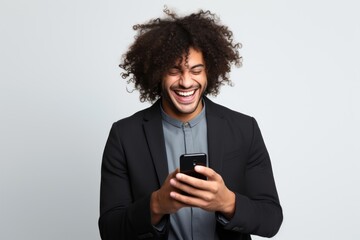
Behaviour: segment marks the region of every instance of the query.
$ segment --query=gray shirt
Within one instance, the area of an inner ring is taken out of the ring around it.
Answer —
[[[169,172],[173,171],[177,168],[179,168],[179,159],[181,154],[188,153],[208,153],[207,144],[207,128],[205,112],[205,105],[200,114],[190,121],[184,123],[169,116],[162,110],[162,119],[166,148],[168,167]],[[218,239],[216,231],[216,222],[215,213],[205,211],[199,208],[191,207],[186,207],[181,209],[176,213],[170,215],[170,223],[169,240],[181,240]]]

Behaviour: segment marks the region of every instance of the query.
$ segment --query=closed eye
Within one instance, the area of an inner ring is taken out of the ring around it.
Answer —
[[[179,69],[173,68],[168,71],[168,75],[172,76],[176,76],[182,73],[181,72]]]
[[[196,67],[191,69],[191,74],[196,75],[197,75],[201,74],[204,68],[202,66],[198,66]]]
[[[194,75],[198,75],[201,74],[202,71],[201,70],[199,71],[192,71],[190,72]]]

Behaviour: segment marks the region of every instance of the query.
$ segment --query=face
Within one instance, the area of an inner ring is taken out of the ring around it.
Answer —
[[[201,52],[190,47],[187,62],[185,64],[185,55],[183,56],[183,60],[181,64],[177,66],[174,66],[165,73],[162,80],[162,105],[165,112],[170,116],[184,122],[188,121],[201,112],[203,105],[201,99],[207,85],[207,79],[204,60]]]

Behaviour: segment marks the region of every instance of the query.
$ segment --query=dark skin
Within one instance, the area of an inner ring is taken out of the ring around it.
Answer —
[[[210,168],[202,166],[196,166],[195,171],[207,177],[209,180],[201,180],[178,172],[178,169],[168,175],[164,183],[160,189],[152,193],[150,205],[152,225],[156,225],[164,215],[174,213],[183,207],[198,207],[204,210],[214,212],[219,212],[224,215],[227,219],[231,219],[235,211],[235,194],[227,188],[221,176]],[[188,196],[182,194],[182,191],[192,194]]]

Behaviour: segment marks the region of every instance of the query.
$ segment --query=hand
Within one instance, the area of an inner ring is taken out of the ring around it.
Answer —
[[[235,211],[235,194],[227,188],[221,176],[210,168],[199,165],[195,167],[195,171],[206,176],[208,180],[203,180],[192,177],[181,173],[177,173],[175,178],[170,179],[170,185],[179,190],[171,191],[170,195],[173,199],[186,205],[197,207],[201,208],[208,211],[217,211],[223,214],[227,219],[231,219]],[[191,195],[188,196],[181,194],[181,190]]]
[[[177,212],[180,208],[187,206],[186,204],[177,201],[177,200],[170,197],[170,192],[175,192],[180,191],[170,185],[170,181],[175,178],[175,176],[179,171],[177,168],[175,171],[169,174],[160,189],[152,193],[150,202],[151,218],[152,224],[155,225],[158,223],[165,214],[169,214]]]

